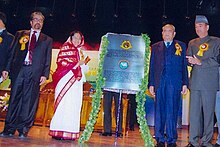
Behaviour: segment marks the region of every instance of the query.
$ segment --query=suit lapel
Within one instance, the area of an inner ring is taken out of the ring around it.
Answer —
[[[30,30],[27,30],[22,33],[24,34],[21,34],[20,38],[24,37],[25,36],[29,36],[29,40],[28,41],[25,45],[25,50],[28,50],[28,48],[30,40]]]
[[[165,46],[163,41],[161,41],[158,45],[157,47],[158,49],[156,53],[158,58],[156,59],[158,60],[160,60],[158,61],[164,63],[165,51]]]
[[[161,41],[158,46],[160,52],[164,52],[165,48],[165,45],[163,41]]]
[[[37,48],[37,47],[41,42],[45,40],[45,35],[42,33],[40,33],[38,40],[37,40],[35,48]],[[30,42],[31,37],[30,34],[30,30],[28,30],[24,32],[21,36],[21,37],[25,36],[25,35],[30,37],[28,43],[26,43],[26,48],[27,50]]]
[[[42,33],[40,33],[38,40],[37,40],[35,48],[37,48],[38,45],[45,40],[45,35]]]
[[[22,36],[26,36],[24,35],[30,36],[30,30],[27,30],[26,32],[25,30]]]
[[[163,41],[162,40],[159,44],[158,49],[159,47],[159,52],[162,60],[163,59],[164,60],[165,55],[165,51],[166,47]]]

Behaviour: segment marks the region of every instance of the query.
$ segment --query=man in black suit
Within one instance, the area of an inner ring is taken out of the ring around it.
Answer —
[[[26,137],[29,130],[33,124],[38,104],[39,96],[39,91],[40,87],[46,80],[49,77],[51,60],[52,46],[53,39],[48,36],[42,33],[41,30],[43,26],[44,18],[43,14],[40,12],[32,12],[30,19],[31,30],[22,30],[17,32],[11,48],[10,56],[8,60],[7,65],[5,69],[2,73],[4,80],[8,75],[8,71],[11,82],[11,92],[9,105],[7,114],[6,116],[4,130],[0,134],[0,136],[13,136],[16,130],[19,132],[19,137],[22,138]]]
[[[112,136],[112,101],[114,97],[115,111],[116,128],[115,133],[116,131],[115,136],[118,137],[122,137],[122,131],[123,113],[122,101],[121,99],[120,111],[118,119],[118,123],[117,125],[117,120],[119,104],[119,99],[120,95],[119,90],[115,89],[111,89],[105,88],[104,89],[103,96],[104,94],[103,100],[104,118],[104,132],[99,135],[106,136]]]
[[[6,19],[7,21],[6,15],[2,12],[0,12],[0,72],[1,74],[4,68],[5,68],[8,57],[10,51],[10,47],[12,42],[14,38],[14,36],[7,31],[6,28]],[[1,79],[0,82],[1,84]]]
[[[129,113],[130,111],[129,124],[129,129],[132,131],[134,131],[135,124],[137,123],[137,118],[136,111],[137,105],[136,98],[136,94],[128,94],[127,97],[129,100],[130,109]]]

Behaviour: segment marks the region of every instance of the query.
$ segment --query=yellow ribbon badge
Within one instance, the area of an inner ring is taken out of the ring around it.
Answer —
[[[129,41],[125,41],[127,40],[123,41],[120,47],[126,50],[130,49],[131,48],[132,48],[131,42]]]
[[[198,56],[203,56],[203,53],[208,50],[209,45],[206,43],[204,43],[199,46],[199,51],[197,53]]]
[[[175,55],[180,56],[181,56],[182,48],[179,43],[175,43],[175,46],[176,50]]]
[[[24,36],[20,38],[19,42],[21,45],[21,49],[19,50],[25,50],[25,45],[29,40],[29,36]]]
[[[4,38],[0,37],[0,45],[2,43],[3,39]]]

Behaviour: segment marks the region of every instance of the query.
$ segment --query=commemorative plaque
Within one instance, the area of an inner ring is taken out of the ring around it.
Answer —
[[[125,34],[119,34],[109,33],[107,34],[106,34],[109,44],[107,48],[107,53],[104,60],[103,71],[103,75],[106,79],[104,88],[116,89],[123,90],[132,90],[137,91],[139,90],[139,86],[141,83],[141,81],[144,76],[144,67],[145,47],[145,43],[142,37],[141,36],[137,36]]]

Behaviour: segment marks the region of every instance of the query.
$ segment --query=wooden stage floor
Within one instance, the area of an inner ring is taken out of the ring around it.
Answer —
[[[49,127],[33,126],[30,131],[28,135],[28,138],[24,139],[19,139],[18,137],[18,133],[16,132],[15,136],[11,138],[1,137],[0,138],[0,147],[81,147],[115,147],[113,146],[122,147],[143,147],[144,143],[142,139],[138,130],[138,126],[135,127],[135,131],[128,131],[126,136],[122,138],[115,139],[114,135],[110,137],[106,137],[102,136],[99,135],[100,132],[93,132],[93,133],[89,141],[81,145],[79,145],[77,141],[61,141],[52,139],[48,134]],[[178,133],[179,137],[177,143],[178,147],[183,147],[187,145],[188,143],[188,128],[186,127],[182,129],[178,129]],[[213,139],[213,143],[217,142],[216,141],[217,133],[215,132]],[[4,124],[3,122],[0,122],[0,131],[2,131]],[[152,136],[154,134],[153,129],[153,127],[150,128]]]

